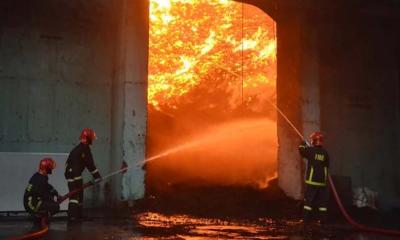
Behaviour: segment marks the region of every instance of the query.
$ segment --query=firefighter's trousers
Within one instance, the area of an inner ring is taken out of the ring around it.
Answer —
[[[83,197],[83,195],[84,197],[83,190],[78,193],[74,195],[69,198],[68,211],[68,218],[72,220],[74,219],[78,219],[82,217],[82,207]],[[82,177],[78,177],[73,179],[68,179],[68,188],[70,192],[76,189],[78,189],[82,187],[83,183]]]
[[[307,221],[311,221],[313,216],[313,212],[317,213],[317,219],[322,221],[326,221],[327,212],[328,210],[329,190],[327,186],[315,186],[307,184],[305,184],[304,201],[304,220]]]

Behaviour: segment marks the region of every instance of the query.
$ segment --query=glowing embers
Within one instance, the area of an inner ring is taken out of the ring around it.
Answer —
[[[209,218],[198,218],[188,215],[163,215],[159,213],[146,212],[134,215],[134,219],[138,224],[138,230],[142,228],[149,232],[157,232],[158,234],[167,233],[167,236],[162,239],[207,239],[288,239],[288,237],[284,235],[278,235],[283,225],[270,219],[260,218],[256,221],[224,220]],[[174,233],[173,237],[170,236]]]
[[[257,187],[265,187],[269,178],[276,175],[276,127],[274,110],[265,100],[275,101],[276,81],[276,42],[274,21],[260,9],[233,1],[219,0],[173,0],[167,1],[155,0],[151,1],[150,16],[149,81],[148,92],[149,109],[148,122],[147,156],[151,157],[191,141],[201,139],[201,144],[163,157],[147,165],[147,184],[162,188],[179,183],[230,185],[249,185]]]
[[[243,5],[235,1],[209,0],[151,0],[150,5],[150,29],[149,80],[148,99],[150,104],[157,108],[164,106],[176,107],[181,97],[186,94],[206,79],[211,78],[215,81],[227,81],[231,91],[238,91],[231,103],[236,106],[242,103],[242,99],[264,91],[254,91],[259,87],[266,87],[275,91],[276,67],[276,42],[274,21],[267,15],[259,9],[250,5]]]

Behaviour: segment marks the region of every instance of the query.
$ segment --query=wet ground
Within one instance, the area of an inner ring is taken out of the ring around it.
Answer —
[[[355,232],[347,226],[343,225],[324,225],[312,224],[305,226],[297,221],[279,220],[275,220],[267,218],[260,218],[256,220],[203,218],[186,215],[167,215],[159,213],[149,212],[141,212],[143,213],[134,214],[129,218],[117,218],[97,217],[79,224],[68,224],[63,217],[54,219],[47,235],[44,239],[75,239],[80,240],[87,239],[112,240],[135,239],[237,239],[291,239],[295,240],[310,239],[358,239],[362,240],[377,239],[392,239],[382,237],[362,234]],[[5,239],[12,236],[17,236],[31,231],[31,225],[28,221],[14,220],[1,223],[0,232],[0,238]]]
[[[324,225],[314,224],[305,225],[300,222],[302,203],[287,198],[278,188],[271,187],[266,191],[256,191],[246,188],[187,188],[179,186],[171,191],[147,196],[144,200],[135,203],[133,208],[124,207],[104,209],[87,210],[85,214],[91,218],[79,224],[67,224],[66,213],[58,213],[51,223],[49,232],[44,239],[74,239],[78,240],[91,239],[107,240],[138,239],[268,239],[289,239],[297,240],[326,239],[381,240],[393,238],[362,234],[353,230],[349,224],[335,214],[335,210],[332,206],[329,224]],[[356,219],[364,224],[400,230],[400,216],[394,214],[390,215],[381,215],[374,211],[365,210],[349,211]],[[6,239],[12,236],[18,236],[32,230],[31,223],[23,216],[4,216],[0,216],[0,239]]]

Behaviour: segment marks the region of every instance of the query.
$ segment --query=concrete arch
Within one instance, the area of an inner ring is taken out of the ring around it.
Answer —
[[[302,25],[299,16],[289,20],[281,20],[277,22],[278,34],[278,78],[277,83],[278,105],[301,130],[305,130],[306,134],[313,130],[319,129],[319,110],[318,95],[317,76],[306,75],[316,70],[314,65],[307,65],[308,69],[301,65],[305,57],[317,62],[312,50],[303,51],[304,42],[310,40],[301,35]],[[123,11],[135,9],[135,17],[132,12],[126,13],[131,15],[126,16],[122,28],[122,40],[121,46],[127,46],[123,51],[123,65],[135,63],[140,67],[133,71],[131,67],[121,77],[133,78],[137,81],[128,81],[125,85],[125,91],[130,92],[134,91],[139,96],[146,97],[137,91],[139,86],[142,92],[146,86],[147,72],[144,68],[147,62],[147,46],[148,30],[147,4],[129,1],[125,1]],[[278,159],[278,166],[279,184],[288,195],[299,200],[302,195],[302,164],[297,152],[297,145],[300,139],[283,119],[278,118],[278,140],[279,144]],[[146,107],[144,102],[139,104],[136,99],[125,99],[125,106],[132,110],[124,110],[128,113],[133,111],[142,115],[141,123],[137,122],[137,116],[126,115],[125,122],[138,123],[133,127],[125,123],[123,132],[126,149],[122,151],[127,155],[122,159],[143,159],[145,144],[143,138],[138,136],[144,136],[146,127],[145,118]],[[123,183],[123,189],[129,189],[126,184],[131,183],[134,187],[142,189],[132,195],[135,198],[143,196],[143,188],[139,186],[137,182],[142,181],[143,171],[138,168],[130,175],[125,175],[126,179],[133,178]],[[240,1],[245,3],[252,4],[262,9],[275,18],[277,18],[276,10],[272,9],[273,5],[269,3],[258,1]],[[302,92],[303,79],[310,81],[307,90],[312,86],[315,90]],[[142,54],[129,55],[139,48]],[[308,112],[307,119],[302,118],[302,112]],[[127,142],[134,142],[136,150],[132,149],[132,145]],[[139,44],[128,46],[127,42]],[[303,105],[305,98],[309,104]],[[124,193],[121,195],[131,196],[131,194]],[[127,103],[136,101],[136,105]],[[305,93],[313,95],[307,97]],[[307,55],[301,54],[307,51]],[[311,47],[312,43],[306,46]],[[128,161],[128,164],[135,164]]]

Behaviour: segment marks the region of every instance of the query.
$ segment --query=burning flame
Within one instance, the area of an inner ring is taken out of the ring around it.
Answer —
[[[276,86],[276,48],[275,23],[269,16],[256,7],[228,0],[150,0],[149,66],[148,85],[148,101],[149,105],[147,155],[158,161],[148,161],[146,176],[146,187],[165,188],[163,184],[197,183],[201,182],[220,185],[251,185],[257,188],[265,188],[271,178],[276,177],[276,132],[275,111],[265,100],[274,101]],[[237,129],[246,129],[239,133]]]
[[[164,106],[175,107],[180,97],[186,94],[201,83],[207,74],[216,69],[222,69],[231,74],[230,84],[242,88],[247,94],[246,98],[258,94],[266,88],[275,90],[276,68],[276,42],[274,21],[267,15],[256,7],[227,0],[150,0],[150,45],[148,86],[148,103],[158,109]],[[239,104],[237,99],[234,104]],[[255,91],[256,87],[260,91]]]

